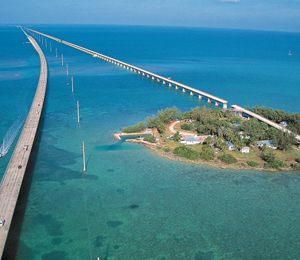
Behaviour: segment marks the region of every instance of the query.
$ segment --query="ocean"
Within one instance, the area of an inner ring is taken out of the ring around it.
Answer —
[[[228,170],[172,161],[159,157],[149,149],[140,145],[116,141],[111,136],[123,127],[137,123],[165,108],[176,106],[184,112],[196,106],[215,106],[181,92],[56,42],[51,41],[47,40],[47,47],[40,42],[48,63],[49,78],[42,120],[19,198],[3,259],[47,260],[82,259],[155,259],[159,260],[204,259],[300,259],[300,253],[300,189],[300,172],[265,172]],[[263,105],[292,112],[299,112],[300,82],[300,33],[193,28],[121,26],[53,25],[46,26],[28,25],[27,27],[104,54],[209,93],[242,106]],[[1,26],[0,31],[0,140],[20,114],[30,106],[38,82],[40,65],[38,55],[19,28]],[[15,141],[8,154],[0,160],[0,177],[3,175],[14,147]],[[86,148],[87,171],[83,173],[82,154],[82,144],[84,140]],[[80,104],[80,123],[77,123],[76,101]],[[70,91],[72,75],[74,79],[74,92]],[[61,53],[65,64],[61,66]],[[68,77],[66,71],[66,62],[69,69]]]

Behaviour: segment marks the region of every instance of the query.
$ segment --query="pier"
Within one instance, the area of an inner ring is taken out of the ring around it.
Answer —
[[[244,113],[250,116],[254,117],[263,122],[264,122],[273,127],[284,132],[288,132],[290,134],[294,134],[289,130],[284,127],[281,126],[281,125],[274,122],[268,119],[253,112],[245,109],[244,108],[237,105],[231,105],[231,106],[235,111],[240,113]],[[300,135],[295,135],[295,139],[298,141],[300,141]]]
[[[46,90],[47,84],[47,65],[45,57],[37,42],[21,28],[24,33],[39,55],[40,61],[40,75],[36,92],[29,112],[18,141],[15,148],[1,182],[0,193],[0,218],[5,220],[5,225],[0,227],[0,258],[2,258],[3,253],[12,220],[19,194],[29,159],[32,148],[39,124],[42,112]]]
[[[221,103],[223,109],[227,109],[227,105],[228,101],[199,90],[178,82],[162,76],[156,74],[140,68],[132,65],[110,57],[105,55],[85,48],[63,40],[28,28],[25,30],[31,31],[37,38],[39,34],[43,37],[46,37],[53,40],[86,53],[94,57],[94,58],[98,58],[115,65],[143,76],[144,77],[150,78],[155,81],[164,85],[168,85],[169,87],[173,87],[177,90],[181,89],[183,93],[188,91],[191,96],[198,95],[198,99],[206,98],[208,103],[214,102],[215,106],[219,106]]]

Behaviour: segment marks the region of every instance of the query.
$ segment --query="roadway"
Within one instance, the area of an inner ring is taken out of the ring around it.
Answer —
[[[190,95],[198,94],[200,98],[204,97],[208,99],[208,102],[215,101],[215,105],[218,106],[220,102],[223,104],[223,108],[227,110],[227,105],[228,101],[225,100],[205,92],[191,87],[186,85],[162,76],[156,74],[140,68],[124,62],[110,57],[94,51],[88,49],[74,44],[60,39],[40,32],[27,28],[25,29],[32,32],[35,37],[46,37],[53,40],[91,55],[96,58],[99,58],[108,62],[112,63],[116,65],[135,72],[144,76],[151,77],[154,81],[155,79],[159,82],[162,81],[164,85],[168,83],[170,87],[175,86],[176,90],[181,87],[184,93],[187,89],[190,93]]]
[[[21,28],[24,33],[39,55],[41,67],[39,80],[36,92],[29,112],[25,123],[16,146],[10,160],[1,182],[0,193],[0,219],[5,219],[5,225],[0,227],[0,257],[2,258],[3,253],[13,216],[18,198],[22,183],[29,159],[32,148],[39,124],[42,112],[47,84],[47,65],[45,57],[37,42]]]

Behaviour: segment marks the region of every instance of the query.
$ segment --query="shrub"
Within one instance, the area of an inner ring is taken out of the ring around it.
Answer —
[[[215,152],[211,149],[204,149],[203,151],[199,153],[200,157],[201,158],[205,160],[213,160],[215,157]]]
[[[234,157],[230,154],[225,154],[218,156],[218,159],[225,163],[229,164],[236,163],[237,161],[235,157]]]
[[[156,141],[156,139],[154,135],[148,135],[150,136],[146,136],[144,139],[144,141],[151,142],[151,143],[155,143]]]
[[[252,161],[247,161],[247,164],[251,167],[255,167],[259,165],[259,163]]]
[[[141,122],[137,124],[132,126],[124,127],[122,128],[122,132],[127,133],[132,133],[141,131],[145,129],[145,126],[143,122]]]
[[[300,163],[294,163],[292,166],[293,169],[296,170],[300,170]]]
[[[274,159],[273,161],[269,162],[268,161],[265,165],[266,168],[271,168],[279,170],[281,168],[286,166],[286,164],[282,161],[278,159]]]
[[[183,157],[191,160],[195,160],[199,158],[199,152],[198,152],[195,150],[186,146],[179,146],[174,149],[173,153],[181,157]]]
[[[263,151],[260,155],[261,158],[268,163],[269,163],[275,160],[275,155],[273,151],[268,149],[267,149]]]
[[[170,148],[168,147],[164,147],[164,151],[167,152],[171,151],[170,150]]]
[[[183,124],[182,126],[181,124],[181,129],[186,130],[190,130],[191,129],[191,125],[189,124]]]

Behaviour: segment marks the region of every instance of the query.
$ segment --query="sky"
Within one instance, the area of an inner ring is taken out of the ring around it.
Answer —
[[[119,25],[143,25],[166,26],[205,27],[280,31],[300,32],[300,0],[0,0],[0,24],[16,24],[20,25],[33,24],[96,24]]]

